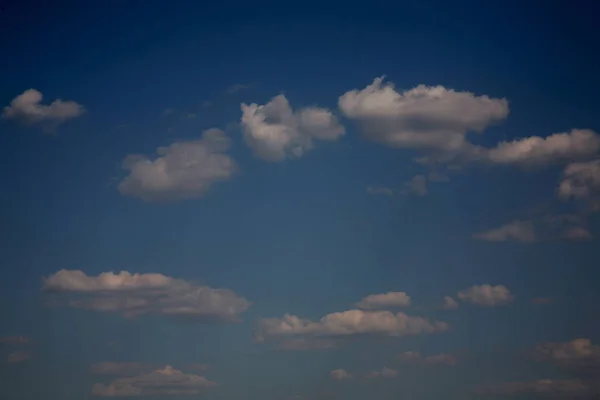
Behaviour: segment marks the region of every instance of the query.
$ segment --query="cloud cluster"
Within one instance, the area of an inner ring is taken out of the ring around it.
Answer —
[[[85,112],[85,108],[81,105],[73,101],[63,101],[59,99],[55,100],[48,105],[41,104],[43,97],[42,93],[35,89],[28,89],[13,99],[9,106],[4,107],[2,114],[2,118],[19,120],[26,124],[30,125],[42,123],[50,123],[50,127],[55,127],[59,124],[81,115]]]
[[[131,377],[117,379],[107,384],[99,383],[95,384],[92,389],[92,394],[96,396],[105,397],[155,396],[162,396],[173,395],[177,396],[186,395],[198,395],[215,386],[215,383],[202,376],[190,374],[186,374],[168,365],[166,367],[152,372]]]
[[[431,321],[426,318],[409,316],[403,313],[395,314],[389,311],[375,311],[349,310],[343,312],[339,312],[326,315],[317,321],[313,321],[286,314],[281,318],[267,318],[259,320],[255,333],[256,340],[260,342],[272,339],[303,336],[316,337],[346,337],[354,335],[376,335],[396,337],[400,336],[425,334],[444,331],[449,328],[445,322]]]
[[[226,152],[230,146],[230,139],[220,129],[209,129],[203,133],[202,138],[198,140],[176,142],[167,147],[159,147],[157,151],[158,157],[153,159],[140,155],[131,155],[126,158],[122,166],[130,173],[119,183],[118,188],[121,193],[148,201],[178,200],[203,197],[213,184],[230,179],[237,170],[236,162]]]
[[[186,281],[155,273],[139,274],[132,274],[126,271],[116,274],[112,272],[105,272],[95,276],[89,276],[78,270],[61,270],[44,279],[43,290],[61,296],[69,295],[67,305],[71,307],[103,312],[121,313],[129,318],[145,314],[157,314],[167,317],[188,319],[198,321],[237,321],[241,313],[247,310],[251,303],[228,289],[216,289],[191,283]]]
[[[458,293],[457,295],[460,300],[476,305],[490,307],[495,306],[506,305],[514,300],[514,296],[506,286],[500,285],[493,286],[488,284],[484,284],[482,285],[475,285]]]
[[[411,298],[404,292],[389,292],[382,294],[375,294],[367,296],[357,303],[356,302],[356,307],[366,310],[381,309],[391,308],[406,307],[411,304]]]
[[[253,104],[241,104],[242,115],[241,124],[246,142],[258,157],[266,161],[276,162],[291,157],[299,157],[312,148],[313,144],[313,139],[334,141],[344,134],[345,130],[333,113],[326,109],[317,107],[311,107],[303,108],[294,112],[287,99],[284,95],[278,95],[264,105]]]

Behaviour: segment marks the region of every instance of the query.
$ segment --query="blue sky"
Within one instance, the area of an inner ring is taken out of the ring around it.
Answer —
[[[597,50],[596,7],[589,1],[551,2],[401,1],[394,4],[193,2],[175,1],[45,2],[4,0],[0,14],[0,43],[4,56],[0,65],[0,139],[3,152],[0,243],[4,278],[0,280],[0,380],[4,398],[61,400],[137,396],[164,399],[199,397],[210,399],[398,399],[542,398],[558,394],[570,398],[593,398],[600,393],[596,380],[600,357],[599,291],[600,179],[600,56]]]

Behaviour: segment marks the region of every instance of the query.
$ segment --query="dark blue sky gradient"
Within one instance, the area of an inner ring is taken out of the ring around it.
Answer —
[[[119,166],[126,155],[136,153],[153,156],[157,147],[198,138],[204,129],[240,123],[240,102],[262,104],[283,92],[294,107],[317,105],[336,110],[338,96],[384,75],[401,90],[421,84],[438,85],[509,100],[510,116],[472,140],[489,147],[500,141],[586,128],[600,132],[600,5],[593,1],[515,1],[277,2],[118,0],[61,1],[5,0],[0,17],[0,106],[31,87],[43,92],[45,103],[58,98],[84,104],[88,113],[61,126],[53,136],[9,121],[0,121],[1,164],[0,229],[0,336],[27,335],[35,341],[34,357],[26,363],[0,365],[0,398],[67,400],[92,398],[89,365],[101,361],[138,361],[177,366],[204,362],[214,366],[206,375],[220,384],[206,399],[316,398],[325,391],[347,399],[464,399],[473,396],[469,388],[491,382],[563,377],[558,371],[521,361],[519,353],[541,341],[567,341],[581,336],[600,342],[600,325],[597,315],[600,252],[597,239],[581,243],[489,243],[473,240],[470,235],[531,214],[531,210],[549,202],[551,209],[563,207],[554,197],[560,167],[525,172],[515,168],[469,168],[446,183],[431,185],[428,197],[366,196],[367,185],[398,186],[419,171],[412,152],[391,149],[362,139],[353,123],[342,119],[349,133],[337,143],[326,143],[300,159],[270,164],[254,158],[237,128],[230,129],[233,156],[241,166],[241,175],[214,187],[204,198],[164,204],[149,203],[121,195],[115,186],[126,174]],[[154,272],[231,289],[254,303],[238,325],[179,324],[156,316],[128,321],[117,315],[43,307],[40,293],[42,278],[62,269],[80,269],[92,276],[105,271]],[[337,351],[279,352],[251,341],[256,319],[288,313],[311,319],[346,309],[368,294],[405,290],[425,310],[407,312],[447,321],[452,328],[448,333],[380,342],[358,341]],[[405,351],[469,354],[451,369],[399,368],[402,378],[377,385],[332,385],[327,374],[336,367],[360,372],[395,365],[392,355]],[[451,313],[433,310],[443,297],[470,286],[485,283],[506,285],[517,297],[513,305],[494,309],[466,307]],[[533,306],[530,298],[552,297],[552,306]],[[227,95],[228,86],[252,82],[251,88]],[[164,117],[166,107],[196,118]],[[590,229],[600,235],[597,213],[591,217]],[[0,346],[0,358],[10,351]]]

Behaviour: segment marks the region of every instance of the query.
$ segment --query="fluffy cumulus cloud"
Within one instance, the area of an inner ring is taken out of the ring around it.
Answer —
[[[493,123],[505,119],[509,112],[508,102],[504,99],[495,99],[488,96],[478,96],[472,93],[457,91],[440,86],[430,86],[420,85],[412,89],[401,92],[397,91],[392,83],[384,83],[383,78],[376,78],[373,83],[361,90],[356,89],[343,94],[338,101],[339,108],[346,117],[357,122],[362,129],[366,137],[392,147],[400,148],[423,149],[462,153],[471,147],[466,138],[467,132],[481,132]]]
[[[4,107],[2,114],[2,118],[7,119],[16,119],[28,124],[48,123],[53,127],[70,119],[80,116],[85,112],[85,108],[81,105],[73,101],[65,101],[58,99],[46,105],[42,104],[43,96],[41,92],[35,89],[28,89],[13,99],[9,106]]]
[[[569,199],[571,198],[589,200],[595,202],[600,198],[600,159],[586,162],[574,163],[567,165],[564,171],[558,189],[559,196],[564,199]]]
[[[260,320],[255,331],[255,337],[258,342],[271,339],[308,336],[313,337],[346,337],[354,335],[378,335],[395,337],[409,335],[414,335],[446,331],[448,327],[447,323],[436,321],[431,322],[428,318],[409,316],[403,313],[395,314],[389,311],[375,311],[350,310],[339,312],[326,315],[317,321],[302,319],[296,316],[287,314],[280,318],[268,318]]]
[[[214,183],[230,179],[237,170],[236,163],[226,152],[230,145],[230,141],[223,131],[216,129],[209,129],[203,133],[202,138],[198,140],[177,142],[165,147],[159,147],[157,151],[158,157],[153,159],[140,155],[131,155],[126,158],[122,166],[130,173],[119,184],[118,189],[122,194],[140,198],[147,201],[161,201],[197,198],[204,196]]]
[[[313,147],[313,139],[332,141],[336,140],[345,133],[345,129],[334,115],[327,109],[316,107],[308,107],[293,111],[285,95],[278,95],[265,105],[251,104],[241,104],[242,113],[241,124],[246,142],[258,157],[266,161],[281,161],[291,156],[298,157]]]
[[[529,137],[509,142],[502,142],[485,153],[485,157],[488,161],[498,164],[531,166],[547,164],[555,162],[566,162],[588,158],[596,154],[600,149],[600,135],[593,131],[588,129],[574,129],[569,132],[557,133],[551,135],[544,138],[536,136]]]
[[[370,295],[364,298],[355,305],[359,308],[367,310],[378,309],[405,307],[409,306],[411,303],[411,298],[404,292],[389,292],[382,294],[376,294]]]
[[[516,241],[529,243],[536,241],[536,235],[532,221],[526,221],[516,220],[490,230],[474,234],[473,238],[480,240],[492,242]]]
[[[487,307],[505,305],[512,302],[514,300],[514,296],[507,287],[500,285],[493,286],[488,284],[484,284],[482,285],[475,285],[465,290],[461,291],[457,294],[458,298],[462,301],[481,306],[489,306]]]
[[[133,317],[145,314],[158,314],[168,317],[204,321],[237,321],[241,313],[247,310],[251,303],[230,290],[210,288],[156,273],[132,274],[124,270],[119,273],[105,272],[95,276],[89,276],[78,270],[61,270],[44,279],[43,290],[55,295],[60,302],[66,295],[68,306],[95,311],[120,313],[128,317]]]
[[[188,395],[198,395],[215,386],[215,383],[202,376],[190,374],[186,374],[167,365],[164,369],[159,369],[152,372],[131,377],[117,379],[107,384],[99,383],[95,384],[92,389],[92,394],[96,396],[105,397],[153,396],[164,396],[173,395],[177,396]]]
[[[444,353],[435,355],[428,356],[424,356],[418,352],[406,352],[398,355],[398,359],[403,362],[408,363],[422,365],[436,365],[455,366],[457,363],[457,359],[453,355]]]

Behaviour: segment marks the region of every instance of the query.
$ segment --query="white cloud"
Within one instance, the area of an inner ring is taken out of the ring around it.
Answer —
[[[278,95],[265,105],[252,104],[248,105],[244,104],[241,105],[242,114],[241,123],[246,141],[258,157],[266,161],[281,161],[291,156],[299,157],[312,148],[312,139],[329,140],[336,140],[345,133],[345,129],[331,112],[326,109],[315,107],[304,108],[294,112],[285,96]]]
[[[352,375],[343,369],[337,369],[330,372],[330,377],[335,380],[339,380],[337,381],[352,379]]]
[[[382,378],[390,379],[398,377],[399,374],[398,371],[387,367],[383,367],[381,370],[377,371],[373,371],[367,374],[366,377],[367,379]]]
[[[93,386],[92,390],[92,394],[96,396],[107,397],[151,396],[182,395],[197,395],[212,387],[216,386],[216,383],[209,380],[202,376],[190,374],[186,374],[167,365],[164,369],[159,369],[150,373],[133,377],[121,378],[107,384],[98,383]]]
[[[129,318],[145,314],[157,314],[165,316],[202,321],[208,320],[227,321],[237,321],[241,313],[247,310],[251,304],[244,298],[227,289],[216,289],[205,286],[201,286],[182,280],[155,273],[141,274],[132,274],[126,271],[116,274],[112,272],[105,272],[95,276],[89,276],[78,270],[61,270],[44,279],[43,290],[60,295],[67,295],[68,300],[67,305],[71,307],[103,312],[121,313]]]
[[[376,294],[370,295],[364,298],[356,304],[356,307],[367,310],[391,308],[404,307],[408,307],[411,303],[411,298],[404,292],[389,292],[384,294]]]
[[[567,165],[562,174],[562,179],[558,188],[558,193],[561,198],[566,199],[572,198],[592,200],[600,194],[600,159],[587,162],[574,163]]]
[[[457,296],[463,301],[482,306],[494,306],[505,305],[513,301],[514,297],[510,292],[508,288],[502,285],[492,286],[488,284],[481,285],[475,285],[465,290],[459,292]]]
[[[512,240],[523,242],[533,242],[537,240],[532,221],[526,221],[516,220],[491,230],[479,233],[473,235],[473,238],[486,241],[495,242],[500,242]]]
[[[436,321],[432,322],[426,318],[409,316],[403,313],[394,313],[387,311],[372,311],[350,310],[326,315],[317,321],[313,321],[286,314],[281,318],[266,318],[259,321],[255,334],[256,340],[260,342],[275,338],[300,336],[323,337],[337,337],[367,334],[397,337],[407,335],[414,335],[446,331],[448,327],[447,323]]]
[[[27,124],[49,123],[54,127],[70,119],[80,116],[85,112],[85,108],[81,105],[73,101],[64,101],[57,99],[52,102],[48,105],[41,104],[43,97],[42,93],[34,89],[28,89],[21,94],[14,98],[9,106],[4,107],[2,117],[6,119],[15,119],[20,120]]]
[[[358,122],[367,137],[392,147],[436,150],[446,152],[461,152],[471,146],[466,139],[467,132],[481,132],[491,124],[505,119],[509,114],[508,102],[504,99],[494,99],[487,96],[478,96],[469,92],[459,92],[440,86],[429,86],[421,85],[403,92],[396,91],[392,83],[383,83],[383,77],[375,79],[373,83],[361,90],[351,90],[340,97],[338,103],[340,109],[346,117]]]
[[[157,151],[158,157],[153,159],[140,155],[129,155],[124,162],[124,168],[131,172],[118,184],[119,191],[123,194],[140,198],[147,201],[154,201],[177,200],[203,197],[214,183],[227,180],[233,176],[237,169],[235,161],[224,152],[230,147],[230,142],[226,135],[219,129],[210,129],[204,132],[200,140],[177,142],[167,147],[159,147]]]
[[[447,310],[453,310],[459,308],[459,306],[457,302],[451,297],[450,296],[446,296],[445,295],[444,300],[443,308]]]
[[[569,132],[560,133],[556,133],[544,138],[536,136],[528,137],[510,142],[501,142],[495,148],[491,149],[485,153],[488,160],[496,164],[529,165],[540,165],[563,161],[573,161],[588,158],[596,154],[600,149],[600,135],[593,131],[588,129],[574,129]]]
[[[423,356],[418,352],[406,352],[398,355],[398,359],[401,361],[414,364],[425,365],[437,365],[454,366],[457,364],[457,360],[453,355],[444,353],[430,356]]]

